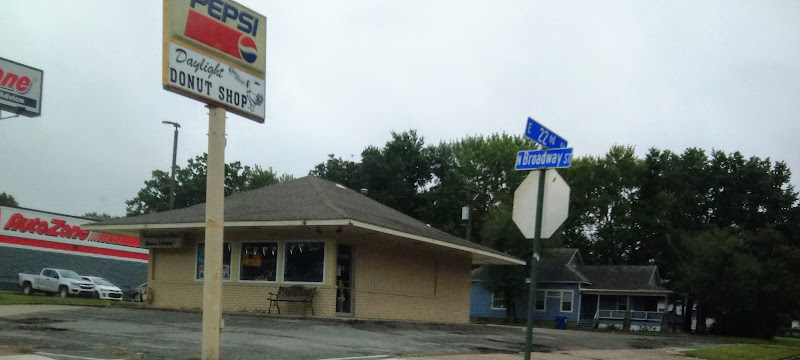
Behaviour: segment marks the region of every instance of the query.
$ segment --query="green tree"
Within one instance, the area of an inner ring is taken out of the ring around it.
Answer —
[[[349,161],[338,158],[331,154],[326,162],[316,165],[308,174],[342,184],[356,190],[367,189],[369,197],[410,216],[419,218],[418,212],[422,204],[421,194],[431,178],[429,151],[424,144],[424,138],[417,135],[415,129],[400,133],[391,132],[392,139],[387,142],[383,147],[369,146],[362,151],[360,162]]]
[[[293,175],[287,174],[278,175],[271,167],[265,169],[260,167],[259,165],[252,166],[254,167],[245,166],[242,171],[242,176],[246,179],[241,191],[248,191],[272,185],[282,182],[290,181],[294,179]]]
[[[333,154],[329,154],[326,162],[316,165],[308,174],[332,181],[343,185],[351,189],[360,190],[365,184],[363,175],[361,172],[361,164],[352,161],[344,160],[341,157],[337,158]]]
[[[513,170],[513,161],[518,151],[537,147],[531,141],[521,136],[512,136],[504,134],[493,134],[488,136],[470,136],[457,141],[441,143],[430,150],[431,159],[432,181],[423,195],[425,199],[421,215],[425,221],[441,229],[463,236],[466,232],[466,225],[461,222],[460,212],[461,206],[469,206],[472,219],[471,240],[480,243],[484,243],[481,229],[489,213],[496,207],[504,205],[510,207],[513,203],[513,193],[529,172]]]
[[[604,157],[584,157],[576,160],[570,168],[560,170],[571,189],[569,218],[565,223],[563,237],[566,245],[584,249],[584,257],[589,263],[608,264],[634,264],[641,249],[634,214],[634,207],[639,198],[640,188],[639,184],[645,164],[635,156],[634,148],[626,146],[613,146]]]
[[[19,207],[19,205],[12,195],[11,195],[4,192],[0,194],[0,206]]]
[[[178,209],[206,202],[207,154],[187,160],[187,167],[176,169],[175,209]],[[228,196],[277,183],[282,180],[287,181],[292,179],[292,175],[284,174],[279,176],[270,168],[264,169],[257,165],[253,167],[242,166],[240,161],[225,164],[224,194]],[[141,189],[133,199],[126,201],[128,216],[164,211],[169,210],[169,200],[171,179],[169,173],[161,170],[153,170],[151,179],[145,181],[145,187]]]
[[[761,270],[757,259],[745,251],[743,246],[746,241],[745,235],[732,230],[711,229],[683,239],[687,251],[687,260],[680,264],[677,287],[692,293],[697,303],[697,332],[704,332],[705,321],[701,320],[709,316],[718,319],[724,323],[726,318],[732,314],[739,315],[755,311],[758,306],[758,284]]]

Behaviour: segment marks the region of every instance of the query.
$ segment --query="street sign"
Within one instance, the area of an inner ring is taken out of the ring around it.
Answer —
[[[526,136],[543,146],[547,148],[566,148],[568,144],[566,140],[561,137],[529,117],[527,123],[525,133]]]
[[[555,169],[546,170],[545,177],[546,186],[545,187],[542,216],[542,225],[541,238],[550,238],[566,219],[568,214],[570,188]],[[540,170],[531,172],[515,191],[512,215],[512,219],[526,238],[532,239],[535,235],[535,221],[537,213],[537,205]]]
[[[562,149],[538,150],[531,150],[518,152],[514,170],[533,170],[543,168],[560,168],[569,167],[571,163],[573,148],[560,148]]]

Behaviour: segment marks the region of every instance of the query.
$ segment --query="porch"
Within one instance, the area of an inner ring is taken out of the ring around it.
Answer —
[[[582,294],[579,326],[595,328],[615,327],[627,330],[637,330],[641,329],[659,331],[665,313],[657,307],[660,300],[668,300],[666,295],[618,294]]]

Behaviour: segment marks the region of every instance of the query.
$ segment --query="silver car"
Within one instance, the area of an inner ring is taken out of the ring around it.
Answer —
[[[90,276],[82,276],[82,279],[89,281],[95,284],[95,288],[94,297],[101,299],[113,300],[122,301],[122,293],[121,289],[105,279],[100,277]]]

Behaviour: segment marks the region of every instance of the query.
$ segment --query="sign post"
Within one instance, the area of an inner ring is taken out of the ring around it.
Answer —
[[[548,201],[547,210],[545,205],[546,189],[545,185],[549,168],[561,168],[570,166],[572,158],[572,148],[567,148],[567,141],[529,117],[526,126],[525,135],[541,145],[543,150],[520,151],[517,155],[515,166],[515,170],[538,170],[538,175],[530,174],[515,192],[513,219],[526,238],[532,238],[532,253],[531,257],[526,336],[524,359],[530,360],[531,356],[533,333],[533,317],[536,301],[536,294],[539,254],[539,242],[543,235],[543,225],[544,211],[548,211],[548,228],[544,236],[549,238],[555,230],[566,218],[568,208],[569,188],[557,174],[554,170],[550,170],[557,176],[552,179],[555,185],[552,192],[552,201]],[[538,177],[536,184],[535,195],[536,207],[533,215],[528,205],[533,194],[530,184],[534,176]],[[532,215],[535,219],[532,227],[529,220]]]
[[[224,161],[226,112],[230,112],[260,123],[265,121],[266,17],[230,0],[203,1],[173,0],[164,0],[164,15],[162,67],[162,87],[167,90],[205,103],[209,109],[205,250],[203,301],[203,315],[202,360],[219,360],[221,330],[224,324],[221,315],[221,303],[224,225]]]
[[[535,233],[532,244],[531,268],[529,290],[528,308],[526,323],[526,340],[524,360],[530,360],[532,347],[533,314],[535,307],[537,278],[539,254],[538,253],[538,247],[541,234],[541,230],[543,207],[545,184],[545,170],[539,170],[538,196],[536,208],[537,210],[535,221]]]
[[[223,255],[224,209],[224,159],[226,110],[219,107],[209,107],[209,123],[208,146],[206,212],[205,249],[204,285],[203,298],[203,324],[202,359],[210,359],[215,360],[219,358],[219,345],[222,326],[221,307],[221,296]]]

